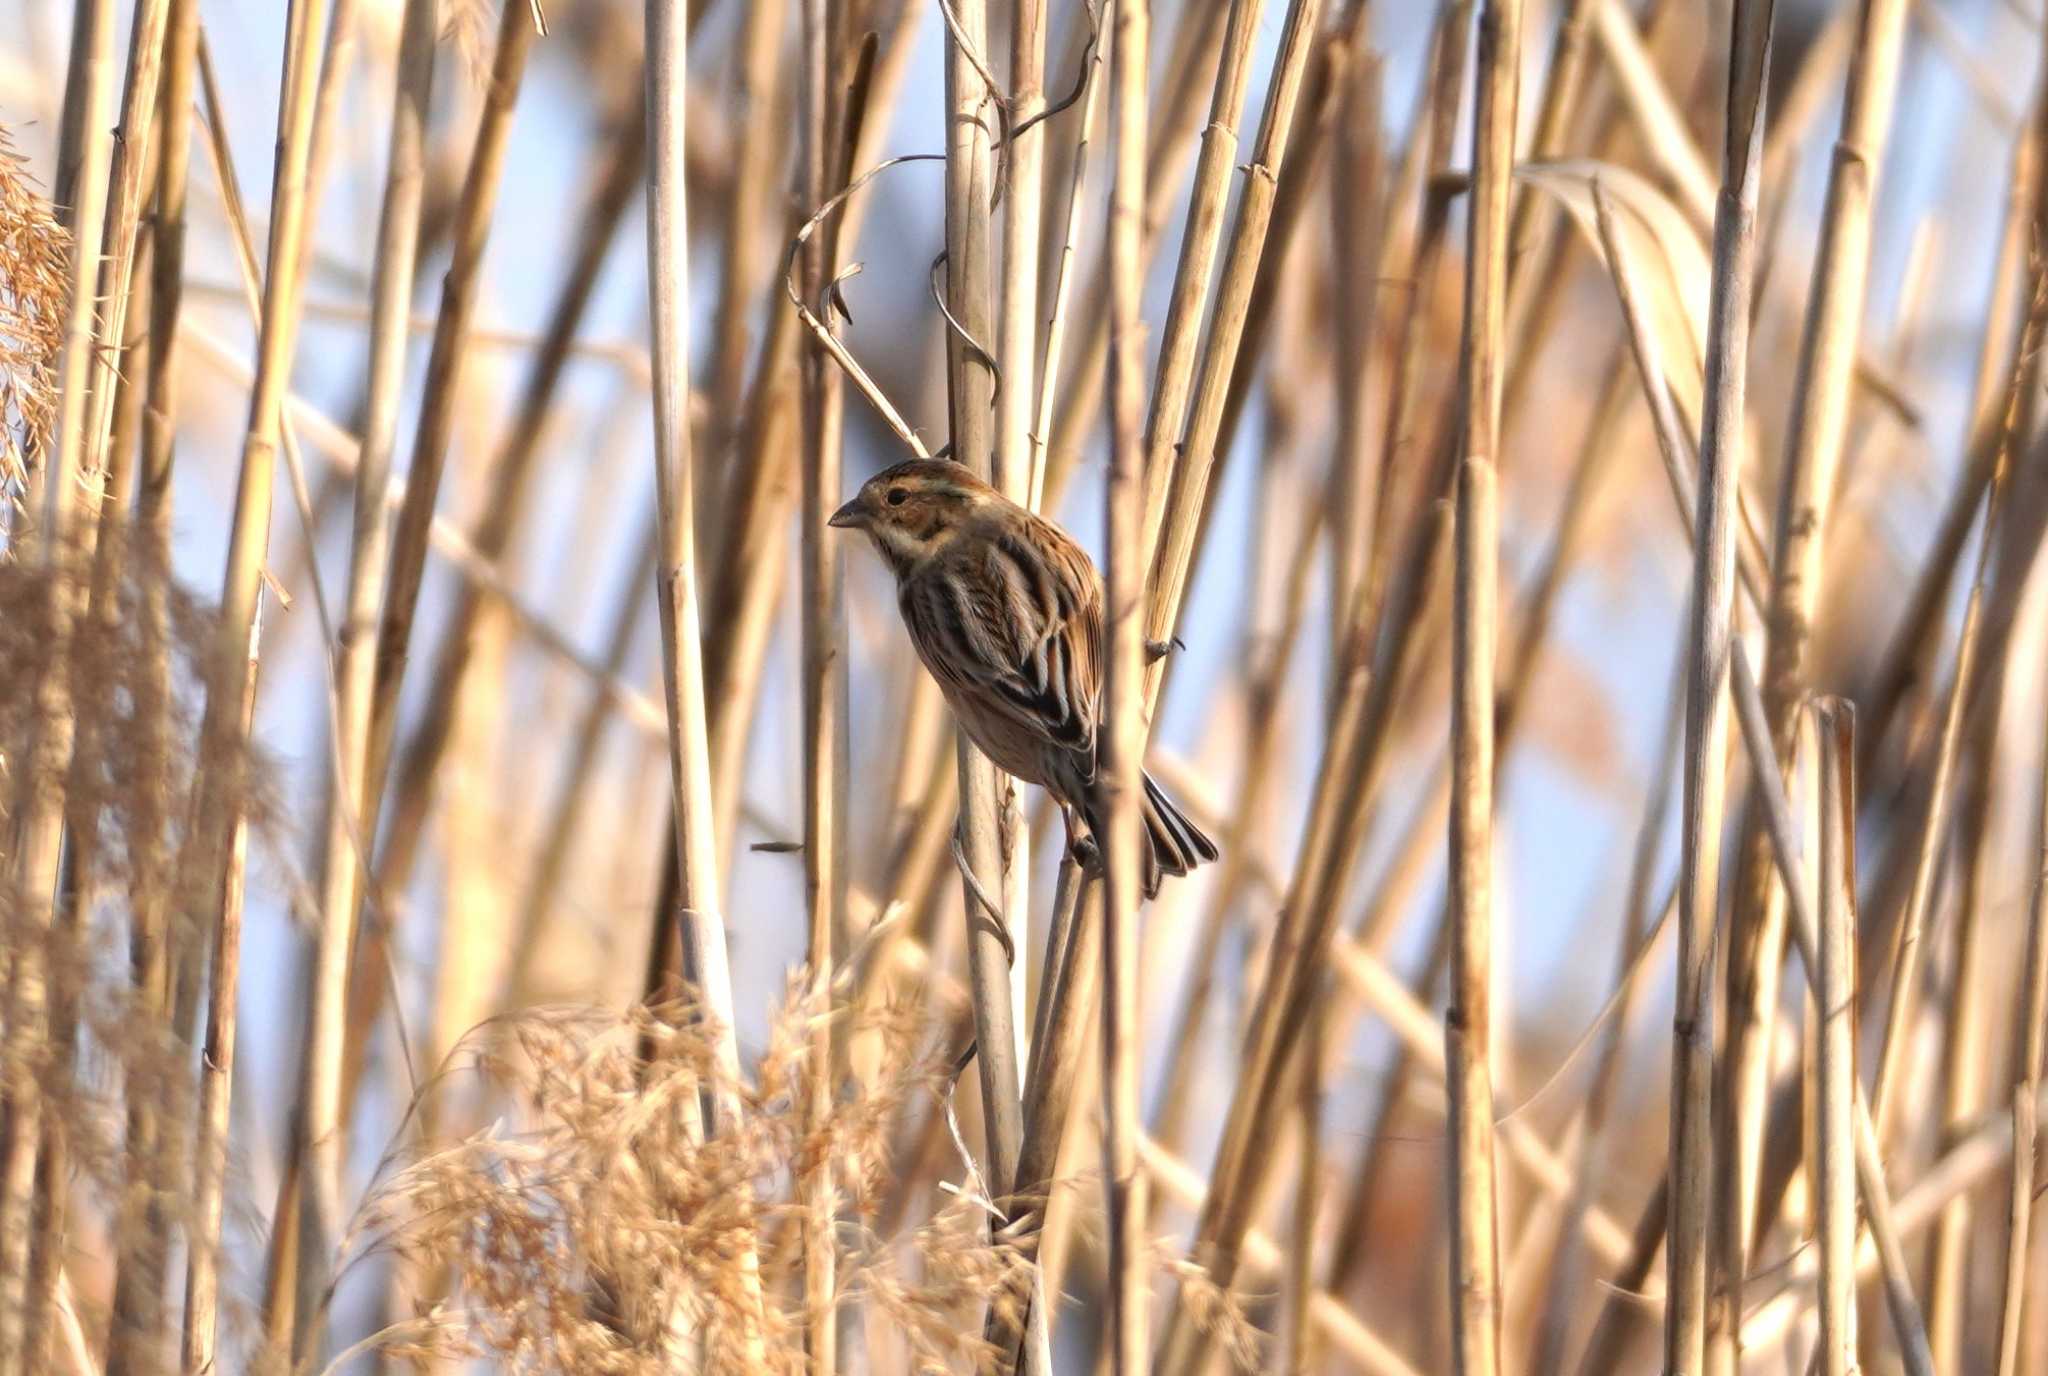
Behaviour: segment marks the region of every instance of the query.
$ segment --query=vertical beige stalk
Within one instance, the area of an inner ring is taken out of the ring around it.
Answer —
[[[1948,984],[1955,991],[1948,1008],[1936,1086],[1928,1087],[1941,1128],[1938,1141],[1943,1150],[1952,1145],[1982,1108],[1987,1081],[1988,960],[1985,937],[1991,894],[2001,867],[1988,833],[1996,808],[1994,727],[2001,691],[1987,679],[1985,699],[1976,710],[1983,722],[1965,743],[1969,773],[1959,815],[1962,820],[1960,844],[1950,864],[1960,867],[1951,971]],[[1930,1342],[1939,1371],[1961,1371],[1972,1299],[1967,1274],[1979,1227],[1973,1199],[1961,1193],[1940,1212],[1930,1253],[1926,1298]],[[2006,667],[1987,663],[1988,673],[2005,674]]]
[[[696,994],[715,1036],[717,1085],[706,1130],[712,1137],[731,1133],[738,1127],[740,1077],[733,998],[719,896],[701,655],[693,501],[695,478],[687,406],[689,387],[689,265],[685,191],[686,21],[678,0],[648,0],[645,10],[648,148],[647,239],[657,500],[661,551],[656,573],[676,836],[677,923],[687,950],[685,964],[700,980]],[[743,1291],[753,1312],[739,1343],[757,1365],[764,1348],[758,1259],[750,1246],[738,1260]]]
[[[1032,504],[1032,428],[1037,398],[1037,327],[1047,125],[1034,119],[1043,111],[1048,17],[1046,0],[1012,0],[1007,120],[1011,135],[1002,163],[1004,183],[1001,189],[1002,268],[995,349],[1002,380],[996,399],[996,431],[990,481],[1012,501]],[[999,789],[999,825],[1004,866],[1000,901],[1018,956],[1011,968],[1013,1008],[1028,1007],[1028,957],[1034,946],[1030,933],[1031,836],[1023,824],[1016,782],[1004,778]],[[1019,1063],[1026,1059],[1025,1019],[1016,1020]]]
[[[183,291],[185,226],[198,24],[196,0],[173,0],[166,22],[155,196],[151,227],[147,383],[132,543],[139,549],[141,638],[145,660],[138,708],[143,734],[138,752],[142,777],[155,781],[167,777],[170,732],[169,481],[173,457],[178,381],[178,325]],[[150,811],[148,835],[134,861],[131,943],[138,1005],[143,1017],[167,1017],[172,944],[179,937],[168,921],[172,870],[170,822],[178,803],[162,797]],[[187,1295],[208,1294],[219,1229],[208,1227],[204,1140],[191,1176],[197,1223],[187,1229]],[[130,1160],[145,1181],[166,1182],[178,1179],[170,1160],[136,1161],[140,1152],[165,1159],[167,1116],[155,1105],[141,1105],[129,1104]],[[115,1309],[121,1313],[123,1284],[160,1296],[162,1274],[156,1236],[137,1239],[118,1260]],[[214,941],[239,940],[239,928],[224,930],[240,909],[230,902],[218,913]],[[107,1367],[116,1365],[111,1331]]]
[[[363,890],[361,866],[374,836],[391,731],[395,727],[396,681],[388,640],[395,602],[409,623],[419,584],[406,563],[413,547],[400,529],[386,569],[371,566],[386,544],[384,495],[361,481],[388,487],[391,444],[389,429],[367,436],[359,471],[347,614],[337,668],[337,765],[323,888],[324,915],[316,943],[294,1151],[304,1154],[304,1166],[285,1175],[297,1188],[296,1239],[282,1216],[276,1226],[289,1247],[295,1240],[295,1350],[303,1360],[320,1350],[326,1282],[343,1219],[342,1174],[346,1132],[349,984]],[[403,511],[418,524],[420,562],[452,418],[452,390],[503,154],[504,137],[530,37],[530,17],[502,25],[484,112],[458,218],[457,247],[449,267]],[[416,233],[416,189],[391,179],[423,177],[425,92],[431,80],[432,19],[412,14],[411,70],[401,70],[379,243],[380,273],[384,253],[414,254],[400,239]],[[373,283],[373,331],[380,321],[388,335],[372,354],[371,401],[388,409],[367,415],[374,426],[395,427],[403,378],[413,274],[409,258],[402,275],[379,276]],[[382,593],[383,620],[376,635],[354,622],[375,608]],[[401,160],[401,138],[419,141],[421,164],[408,168]]]
[[[372,277],[368,372],[362,439],[357,466],[348,586],[334,654],[333,762],[321,891],[323,924],[338,934],[353,932],[372,840],[362,821],[372,812],[367,793],[377,627],[389,546],[388,500],[406,364],[437,27],[436,7],[429,0],[408,0],[402,21],[384,191]]]
[[[2020,1369],[2020,1348],[2028,1302],[2027,1267],[2034,1199],[2034,1155],[2033,1106],[2038,1098],[2044,1069],[2044,1047],[2048,1047],[2048,770],[2044,770],[2040,807],[2042,823],[2038,865],[2031,896],[2024,973],[2017,1013],[2013,1102],[2016,1147],[2013,1158],[1998,1368],[1999,1376],[2015,1376]]]
[[[1114,1376],[1137,1376],[1148,1369],[1149,1251],[1145,1234],[1147,1178],[1138,1164],[1141,1016],[1139,998],[1140,811],[1145,731],[1143,640],[1147,546],[1144,542],[1144,339],[1142,318],[1141,219],[1145,187],[1146,81],[1150,20],[1148,0],[1116,0],[1111,96],[1115,149],[1108,229],[1111,341],[1108,387],[1112,424],[1105,525],[1106,642],[1101,773],[1108,830],[1104,851],[1103,1109],[1110,1265],[1110,1370]]]
[[[1723,1369],[1735,1362],[1740,1293],[1767,1097],[1768,1055],[1783,941],[1783,905],[1774,902],[1758,916],[1752,956],[1730,956],[1730,1027],[1719,1110],[1725,1131],[1720,1158],[1708,1160],[1714,1127],[1711,1037],[1697,1021],[1710,1007],[1709,971],[1695,964],[1711,949],[1720,891],[1726,728],[1719,677],[1710,685],[1694,680],[1688,719],[1680,972],[1681,1024],[1700,1036],[1675,1045],[1676,1063],[1699,1077],[1700,1100],[1688,1105],[1674,1088],[1673,1121],[1695,1136],[1674,1163],[1704,1173],[1685,1182],[1675,1170],[1670,1224],[1694,1213],[1709,1232],[1686,1237],[1687,1257],[1671,1251],[1673,1287],[1683,1273],[1687,1306],[1697,1292],[1708,1307],[1710,1354]],[[1692,654],[1726,656],[1733,591],[1723,564],[1709,575],[1709,558],[1732,557],[1739,517],[1746,375],[1773,4],[1769,0],[1738,4],[1730,19],[1731,64],[1726,87],[1720,189],[1714,204],[1713,257],[1697,508],[1692,518],[1695,541],[1694,635],[1709,625],[1699,604],[1716,577],[1715,640],[1693,642]],[[1673,1323],[1667,1329],[1670,1370],[1700,1359],[1692,1336]],[[1712,717],[1701,716],[1700,691],[1714,693]],[[1729,551],[1709,550],[1715,539],[1728,540]]]
[[[953,457],[979,476],[990,474],[995,441],[994,376],[984,351],[994,343],[990,208],[993,176],[994,95],[985,82],[988,23],[986,0],[954,0],[946,50],[946,286],[950,312],[972,344],[948,330],[949,388]],[[973,877],[962,876],[978,1065],[986,1122],[987,1161],[982,1172],[993,1198],[1000,1203],[1013,1187],[1021,1143],[1020,1075],[1006,943],[973,890],[993,897],[1000,891],[1001,863],[997,833],[998,780],[992,766],[962,736],[958,746],[960,804],[957,840]]]
[[[1810,636],[1818,617],[1825,536],[1846,434],[1868,273],[1876,185],[1893,107],[1906,6],[1903,0],[1861,0],[1839,138],[1834,146],[1821,233],[1802,335],[1777,513],[1763,690],[1779,758],[1786,758],[1799,701],[1807,680]],[[1754,988],[1759,964],[1780,959],[1782,896],[1776,893],[1766,846],[1752,828],[1746,838],[1731,898],[1729,989]],[[1723,1220],[1717,1252],[1716,1331],[1722,1351],[1731,1340],[1735,1299],[1721,1288],[1736,1285],[1747,1264],[1746,1220]],[[1746,1013],[1738,1008],[1732,1025],[1738,1046],[1730,1058],[1760,1059],[1762,1051],[1743,1044]],[[1753,1162],[1731,1162],[1737,1202],[1748,1195],[1741,1185],[1753,1177]],[[1754,1070],[1734,1091],[1748,1099],[1759,1094]]]
[[[152,142],[152,128],[156,115],[169,0],[136,0],[131,35],[131,48],[111,169],[102,263],[99,267],[99,330],[91,388],[91,412],[84,469],[95,473],[103,467],[124,343],[127,337],[126,320]]]
[[[1254,151],[1233,229],[1209,331],[1203,345],[1185,434],[1161,456],[1156,437],[1148,441],[1146,546],[1152,561],[1147,638],[1160,643],[1171,639],[1194,555],[1228,393],[1272,216],[1295,110],[1317,27],[1321,0],[1291,0],[1275,59]],[[1167,662],[1162,659],[1149,666],[1147,680],[1148,711],[1155,705]],[[1153,514],[1155,482],[1164,482],[1163,506]],[[1151,424],[1163,419],[1156,391]]]
[[[1669,1194],[1665,1368],[1668,1376],[1695,1376],[1706,1362],[1713,1171],[1711,964],[1720,882],[1729,718],[1727,693],[1751,290],[1771,4],[1739,5],[1731,16],[1731,65],[1727,92],[1721,187],[1716,203],[1703,421],[1695,512],[1683,790],[1678,975],[1673,1041],[1671,1188]]]
[[[0,1161],[0,1374],[40,1368],[47,1328],[29,1287],[38,1153],[43,1131],[42,1059],[48,1054],[49,936],[58,898],[67,777],[72,765],[74,730],[68,643],[82,606],[85,572],[80,553],[91,511],[87,501],[91,416],[89,382],[94,365],[97,284],[111,148],[106,116],[111,94],[112,6],[97,10],[94,26],[75,51],[68,82],[76,87],[83,124],[81,155],[74,192],[66,317],[58,369],[57,449],[42,484],[44,535],[36,547],[48,576],[48,654],[37,680],[32,753],[10,784],[14,851],[0,882],[11,885],[29,923],[9,966],[1,1013],[12,1064],[26,1071],[2,1083],[11,1133]],[[33,1238],[40,1252],[60,1246],[61,1238]]]
[[[847,715],[846,632],[840,543],[825,524],[842,488],[843,393],[839,371],[821,348],[809,348],[804,355],[804,452],[801,507],[801,601],[805,888],[809,921],[807,951],[814,998],[832,999],[836,936],[846,917]],[[820,206],[837,190],[844,117],[839,96],[842,24],[830,18],[824,0],[807,0],[803,10],[805,197]],[[808,1369],[813,1376],[832,1376],[837,1366],[837,1329],[834,1302],[836,1266],[832,1159],[825,1153],[805,1176],[804,1315]],[[821,1132],[832,1109],[836,1072],[833,1020],[827,1007],[812,1010],[805,1114],[810,1132]],[[820,306],[836,271],[836,236],[829,232],[813,235],[804,246],[804,298]]]
[[[1494,1151],[1494,1115],[1491,1062],[1495,665],[1498,539],[1497,480],[1510,203],[1521,53],[1521,0],[1488,0],[1479,18],[1460,387],[1464,448],[1456,489],[1451,736],[1453,771],[1447,859],[1452,902],[1450,993],[1444,1020],[1449,1117],[1450,1287],[1454,1365],[1461,1376],[1490,1376],[1499,1370],[1502,1308]]]
[[[224,1222],[232,1087],[237,1038],[240,949],[248,834],[246,815],[237,817],[231,840],[227,878],[212,945],[206,1020],[197,1099],[196,1144],[191,1182],[193,1191],[181,1349],[181,1370],[194,1373],[214,1370],[217,1345],[222,1227]],[[260,656],[260,605],[258,622],[252,628],[246,674],[250,684],[244,708],[253,715],[254,683]]]
[[[479,475],[482,500],[471,541],[481,558],[503,561],[524,521],[543,459],[552,452],[545,437],[568,360],[622,221],[643,178],[646,127],[644,105],[630,86],[625,111],[610,110],[593,140],[602,150],[536,350],[531,357],[503,443]],[[436,778],[456,727],[463,684],[472,683],[470,659],[477,642],[487,635],[485,619],[503,605],[472,582],[462,586],[426,678],[430,694],[389,775],[389,804],[369,803],[367,817],[387,816],[386,843],[377,855],[376,886],[383,893],[404,894],[426,831]],[[359,1010],[351,1026],[364,1027],[372,1020],[360,1007],[383,981],[362,981],[351,996]],[[357,963],[358,969],[377,970],[385,957],[373,951]],[[380,928],[370,939],[380,945],[387,938]],[[379,992],[370,1007],[382,1007]]]
[[[1918,1005],[1923,930],[1932,906],[1943,855],[1949,839],[1954,775],[1968,704],[1975,700],[1979,649],[1994,549],[2002,531],[2009,474],[2033,358],[2048,320],[2048,279],[2036,272],[2026,325],[2012,363],[1996,433],[1986,450],[1991,460],[1986,470],[1984,509],[1974,572],[1960,628],[1905,912],[1901,915],[1890,980],[1891,991],[1872,1095],[1872,1108],[1881,1142],[1897,1118],[1902,1073]]]
[[[1168,487],[1179,465],[1176,455],[1193,382],[1203,314],[1222,231],[1260,9],[1259,0],[1230,0],[1221,61],[1202,140],[1164,328],[1146,428],[1144,536],[1143,550],[1157,551],[1167,516]]]
[[[1814,732],[1820,746],[1820,830],[1818,894],[1819,1123],[1820,1372],[1822,1376],[1848,1376],[1857,1369],[1856,1258],[1856,1173],[1854,1136],[1855,1068],[1855,927],[1853,709],[1842,699],[1826,698],[1813,704]]]
[[[1107,35],[1098,33],[1088,52],[1071,163],[1063,235],[1057,257],[1052,300],[1048,309],[1042,365],[1037,373],[1037,407],[1030,439],[1029,505],[1036,511],[1043,508],[1047,473],[1047,448],[1054,426],[1054,407],[1069,320],[1075,261],[1081,229],[1085,187],[1097,121],[1103,98],[1103,83],[1100,78]]]

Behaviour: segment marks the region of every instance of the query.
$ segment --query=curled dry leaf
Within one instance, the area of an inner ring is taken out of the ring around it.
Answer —
[[[1700,420],[1711,267],[1706,247],[1682,212],[1642,175],[1595,159],[1524,163],[1516,174],[1524,181],[1556,197],[1567,210],[1593,252],[1612,273],[1598,227],[1594,193],[1596,184],[1613,209],[1618,239],[1634,280],[1639,284],[1671,392],[1690,430],[1697,435]]]

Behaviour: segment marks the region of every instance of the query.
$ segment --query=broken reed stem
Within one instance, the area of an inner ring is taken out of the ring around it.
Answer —
[[[1815,736],[1819,743],[1820,804],[1818,976],[1815,1005],[1822,1024],[1819,1035],[1818,1220],[1821,1283],[1819,1368],[1822,1376],[1849,1376],[1856,1368],[1857,1338],[1855,1266],[1856,1198],[1853,1110],[1855,1099],[1855,918],[1853,709],[1842,699],[1826,698],[1812,704]]]
[[[995,438],[993,400],[996,382],[986,350],[994,342],[990,215],[995,99],[977,68],[986,66],[987,9],[985,0],[954,0],[947,45],[946,286],[951,314],[972,343],[948,332],[953,457],[982,478],[990,475]],[[1006,944],[973,891],[996,894],[1002,874],[997,835],[999,783],[992,766],[962,735],[957,748],[960,808],[958,842],[972,875],[963,875],[970,973],[988,1159],[982,1173],[999,1209],[1013,1188],[1022,1134],[1019,1069]]]
[[[1711,967],[1719,892],[1729,719],[1727,695],[1751,293],[1771,4],[1739,5],[1731,16],[1731,52],[1720,192],[1715,204],[1713,260],[1694,536],[1694,564],[1687,650],[1689,673],[1683,799],[1677,1004],[1673,1034],[1672,1137],[1665,1364],[1669,1376],[1698,1376],[1706,1357],[1713,1180]]]
[[[811,1132],[822,1131],[832,1111],[837,1075],[831,1005],[837,935],[845,920],[848,780],[846,627],[840,543],[825,525],[841,491],[844,408],[840,374],[822,349],[805,351],[801,517],[801,609],[804,885],[808,918],[806,949],[810,980],[826,1004],[814,1017],[807,1050],[812,1062],[805,1112]],[[817,206],[836,193],[843,103],[838,97],[841,22],[833,22],[822,0],[807,0],[802,11],[804,194]],[[832,1162],[828,1154],[815,1162],[804,1181],[804,1347],[811,1376],[832,1376],[837,1367],[836,1238]],[[824,298],[837,272],[836,234],[815,234],[805,243],[802,266],[805,297],[833,320]]]
[[[1108,219],[1111,451],[1105,502],[1105,660],[1101,781],[1108,834],[1104,840],[1104,964],[1102,1020],[1104,1154],[1110,1279],[1110,1369],[1114,1376],[1137,1376],[1148,1369],[1149,1256],[1145,1175],[1139,1169],[1141,1035],[1138,912],[1141,900],[1140,806],[1146,733],[1144,693],[1145,587],[1145,464],[1162,462],[1161,456],[1145,454],[1141,242],[1145,186],[1146,98],[1150,23],[1149,0],[1116,0],[1111,105],[1116,150]]]
[[[66,1180],[47,1181],[38,1209],[38,1159],[47,1133],[44,1074],[70,1075],[71,1067],[46,1065],[52,1051],[51,988],[62,973],[54,969],[51,937],[59,903],[67,779],[72,768],[75,730],[69,644],[83,606],[86,571],[83,557],[95,510],[88,500],[99,484],[85,466],[92,448],[89,382],[94,366],[96,298],[111,146],[106,117],[110,98],[113,22],[110,4],[93,13],[94,25],[74,46],[67,85],[76,86],[82,123],[57,379],[57,448],[44,462],[40,490],[43,526],[34,551],[47,575],[48,657],[36,678],[31,754],[9,782],[12,851],[2,881],[12,888],[7,906],[22,913],[0,1009],[10,1056],[4,1091],[9,1133],[0,1162],[0,1372],[34,1371],[43,1364],[51,1315],[44,1313],[43,1287],[30,1285],[32,1265],[53,1278],[61,1268],[63,1237],[45,1226],[56,1209],[47,1192],[69,1188]]]
[[[703,1017],[711,1024],[720,1087],[707,1097],[706,1137],[728,1136],[738,1130],[740,1073],[733,997],[720,904],[702,671],[693,500],[696,487],[687,410],[688,384],[689,271],[685,188],[687,23],[678,0],[648,0],[645,10],[648,151],[647,244],[657,511],[660,528],[660,557],[656,571],[676,850],[676,920],[685,946],[684,967],[696,976]],[[739,1345],[757,1364],[765,1350],[765,1321],[758,1260],[749,1238],[737,1259],[743,1328]]]
[[[1733,648],[1730,690],[1751,770],[1751,785],[1761,828],[1786,897],[1790,931],[1816,999],[1821,968],[1816,898],[1802,868],[1803,861],[1784,780],[1770,765],[1777,759],[1770,739],[1764,701],[1740,641]],[[1877,1265],[1883,1276],[1887,1307],[1903,1364],[1911,1376],[1932,1376],[1935,1370],[1920,1309],[1913,1292],[1900,1238],[1913,1228],[1905,1202],[1893,1210],[1875,1130],[1859,1080],[1851,1079],[1855,1166]]]
[[[1447,859],[1452,898],[1450,995],[1444,1018],[1451,1157],[1447,1176],[1452,1220],[1449,1253],[1453,1364],[1462,1376],[1490,1376],[1499,1370],[1501,1341],[1500,1242],[1497,1216],[1491,1050],[1495,671],[1499,540],[1496,477],[1500,443],[1501,357],[1507,285],[1508,227],[1521,56],[1521,0],[1487,0],[1479,21],[1464,320],[1460,367],[1464,454],[1456,487],[1451,740],[1453,771]]]

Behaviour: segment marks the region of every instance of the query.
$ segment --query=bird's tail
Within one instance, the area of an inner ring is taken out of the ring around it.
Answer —
[[[1219,852],[1213,841],[1194,824],[1148,773],[1144,777],[1143,815],[1145,838],[1144,890],[1147,898],[1155,897],[1163,874],[1185,876],[1200,864],[1218,861]]]
[[[1143,885],[1147,899],[1158,897],[1162,876],[1184,874],[1199,864],[1212,864],[1217,858],[1217,846],[1164,791],[1147,773],[1141,817],[1146,820],[1143,829]],[[1092,835],[1092,849],[1106,833],[1106,819],[1095,806],[1087,810],[1087,827]]]

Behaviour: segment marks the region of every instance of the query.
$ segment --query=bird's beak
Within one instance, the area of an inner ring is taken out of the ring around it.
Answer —
[[[859,528],[865,524],[865,512],[860,498],[857,496],[842,506],[829,517],[827,522],[829,526],[840,528]]]

